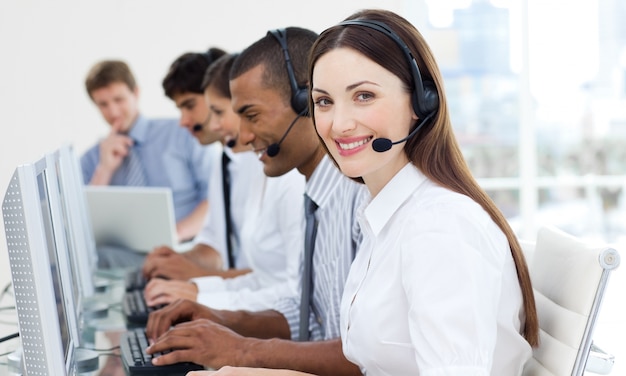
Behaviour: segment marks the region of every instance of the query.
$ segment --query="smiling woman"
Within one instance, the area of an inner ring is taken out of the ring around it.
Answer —
[[[389,179],[408,163],[408,158],[402,147],[393,147],[378,154],[374,143],[382,138],[391,139],[402,139],[416,126],[417,116],[411,109],[411,98],[404,85],[394,74],[372,61],[364,60],[362,54],[351,48],[337,48],[321,56],[317,62],[312,81],[314,85],[312,89],[315,106],[315,119],[317,130],[325,142],[330,153],[346,175],[354,178],[361,177],[366,181],[373,195],[379,192]],[[346,75],[346,70],[340,67],[350,67],[350,75]],[[388,127],[389,123],[402,125],[397,127]],[[357,130],[360,125],[365,126]]]
[[[453,134],[441,75],[430,49],[421,34],[405,19],[394,13],[380,10],[363,10],[321,33],[311,51],[309,65],[314,119],[317,131],[327,150],[345,175],[363,180],[370,194],[370,200],[362,209],[358,219],[364,238],[351,267],[341,303],[341,337],[346,358],[359,366],[364,373],[404,375],[432,372],[450,375],[519,375],[534,346],[538,345],[538,325],[532,289],[525,260],[516,237],[500,211],[472,177]],[[376,139],[400,140],[405,142],[386,142],[386,147],[374,144]]]

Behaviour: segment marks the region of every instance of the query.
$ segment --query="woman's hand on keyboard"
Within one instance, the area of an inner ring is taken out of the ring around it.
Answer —
[[[158,247],[146,257],[142,270],[144,275],[148,279],[160,277],[166,279],[187,280],[193,278],[207,275],[208,271],[201,266],[191,258],[186,256],[185,253],[178,253],[168,247]]]
[[[147,305],[151,307],[169,304],[178,299],[186,299],[192,301],[197,301],[198,287],[192,282],[173,280],[166,280],[158,278],[154,278],[147,284],[144,290],[144,297]]]
[[[151,313],[146,324],[146,333],[150,341],[154,342],[165,333],[174,325],[185,322],[200,319],[207,319],[219,322],[218,311],[212,309],[201,304],[188,300],[182,299],[177,300],[166,306]]]

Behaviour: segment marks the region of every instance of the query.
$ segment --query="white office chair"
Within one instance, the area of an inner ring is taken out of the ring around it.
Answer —
[[[590,244],[553,227],[544,227],[539,230],[536,243],[522,241],[521,243],[527,258],[535,295],[540,328],[540,345],[533,350],[533,355],[524,368],[523,376],[583,376],[592,344],[592,335],[610,272],[619,265],[620,257],[617,251],[604,245]]]

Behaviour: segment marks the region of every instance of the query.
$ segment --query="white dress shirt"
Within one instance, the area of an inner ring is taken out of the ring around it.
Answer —
[[[263,166],[254,152],[229,153],[231,160],[229,167],[231,174],[231,204],[235,233],[233,245],[236,251],[236,264],[237,268],[250,267],[253,272],[234,278],[208,277],[191,279],[199,288],[198,302],[213,308],[235,310],[240,309],[257,311],[271,308],[273,303],[281,296],[294,293],[299,277],[299,264],[303,249],[303,195],[305,183],[304,177],[295,170],[279,177],[267,177],[263,172]],[[222,197],[222,190],[212,187],[210,191],[210,217],[198,241],[213,247],[226,259],[225,233],[223,200],[213,200],[215,190]],[[221,182],[221,176],[211,178],[211,184],[215,181]],[[212,218],[211,214],[214,210],[218,213]],[[223,233],[216,234],[215,228]]]
[[[226,152],[230,160],[228,167],[231,179],[231,200],[230,205],[232,222],[233,240],[232,244],[236,268],[248,268],[248,262],[240,251],[239,237],[244,217],[249,192],[253,186],[258,187],[265,179],[262,164],[253,151],[247,152],[234,153],[228,148],[217,148],[212,151],[212,165],[218,168],[211,168],[211,175],[209,181],[208,193],[209,209],[202,229],[194,239],[194,243],[204,244],[212,247],[220,253],[224,262],[224,267],[228,269],[227,260],[227,253],[224,198],[222,184],[222,172],[221,165],[222,151]]]
[[[467,196],[455,193],[430,181],[413,164],[407,164],[359,213],[363,241],[351,268],[345,288],[341,308],[341,330],[344,353],[348,359],[358,365],[366,376],[390,375],[451,376],[520,376],[524,363],[531,357],[531,348],[520,333],[524,316],[521,293],[514,264],[506,237],[483,209]]]

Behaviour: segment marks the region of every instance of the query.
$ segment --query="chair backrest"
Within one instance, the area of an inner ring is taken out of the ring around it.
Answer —
[[[523,376],[581,376],[584,372],[592,341],[592,334],[602,301],[610,272],[620,264],[620,257],[617,251],[607,246],[589,243],[553,227],[546,226],[539,230],[534,250],[531,243],[521,242],[525,253],[530,252],[528,263],[534,290],[540,328],[540,345],[533,350],[533,355],[524,368]]]
[[[529,267],[532,263],[532,261],[534,257],[535,249],[535,240],[528,240],[521,239],[517,240],[519,241],[521,247],[526,261]]]

